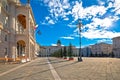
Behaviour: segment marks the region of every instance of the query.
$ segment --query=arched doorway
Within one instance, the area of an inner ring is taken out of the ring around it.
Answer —
[[[24,41],[22,40],[21,40],[17,42],[17,57],[21,57],[21,56],[25,55],[25,46],[26,46]]]

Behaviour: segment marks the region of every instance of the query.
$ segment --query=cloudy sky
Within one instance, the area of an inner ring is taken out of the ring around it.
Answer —
[[[38,27],[36,31],[36,35],[37,42],[41,45],[47,46],[54,45],[56,44],[57,40],[61,40],[62,45],[66,45],[65,46],[69,45],[69,43],[71,43],[77,47],[79,46],[79,35],[78,24],[78,20],[81,20],[82,25],[83,25],[81,29],[82,29],[81,35],[82,37],[82,46],[88,46],[97,43],[104,42],[112,44],[112,38],[118,36],[120,36],[120,0],[31,0],[30,2],[34,15],[36,22],[37,25],[38,23]],[[23,3],[27,2],[25,0],[21,0],[22,4]],[[41,33],[42,34],[39,34],[37,33],[40,29]]]

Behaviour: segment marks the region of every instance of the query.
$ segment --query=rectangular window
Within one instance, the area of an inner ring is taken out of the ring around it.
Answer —
[[[2,32],[0,28],[0,44],[2,41],[2,34],[1,36]]]
[[[7,35],[5,35],[5,41],[7,41]]]
[[[5,23],[5,27],[8,27],[8,17],[6,16],[4,21]]]
[[[2,32],[0,28],[0,30],[0,37]]]
[[[6,11],[8,11],[8,5],[6,5],[5,9],[6,7]]]
[[[7,53],[7,48],[5,48],[5,55],[9,55]]]

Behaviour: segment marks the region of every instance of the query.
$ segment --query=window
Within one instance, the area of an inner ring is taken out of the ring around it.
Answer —
[[[8,27],[8,17],[6,16],[4,21],[5,23],[5,27]]]
[[[5,35],[5,41],[7,41],[7,35]]]
[[[3,25],[4,28],[8,28],[8,16],[7,16],[3,14],[1,14],[2,18],[0,19],[3,21],[0,21],[4,24]]]
[[[0,28],[0,30],[0,37],[2,32]]]
[[[8,12],[8,4],[6,0],[3,0],[2,3],[3,8]]]
[[[9,55],[7,53],[7,48],[5,48],[5,55]]]
[[[34,38],[34,29],[30,28],[30,33],[33,38]]]
[[[6,5],[5,9],[6,7],[6,11],[8,11],[8,5]]]
[[[2,41],[2,35],[1,37],[2,32],[0,28],[0,44]]]

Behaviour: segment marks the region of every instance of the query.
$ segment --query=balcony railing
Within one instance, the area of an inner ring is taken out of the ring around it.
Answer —
[[[20,3],[20,1],[18,0],[9,0],[16,3]]]
[[[16,34],[25,34],[25,31],[16,31]]]

